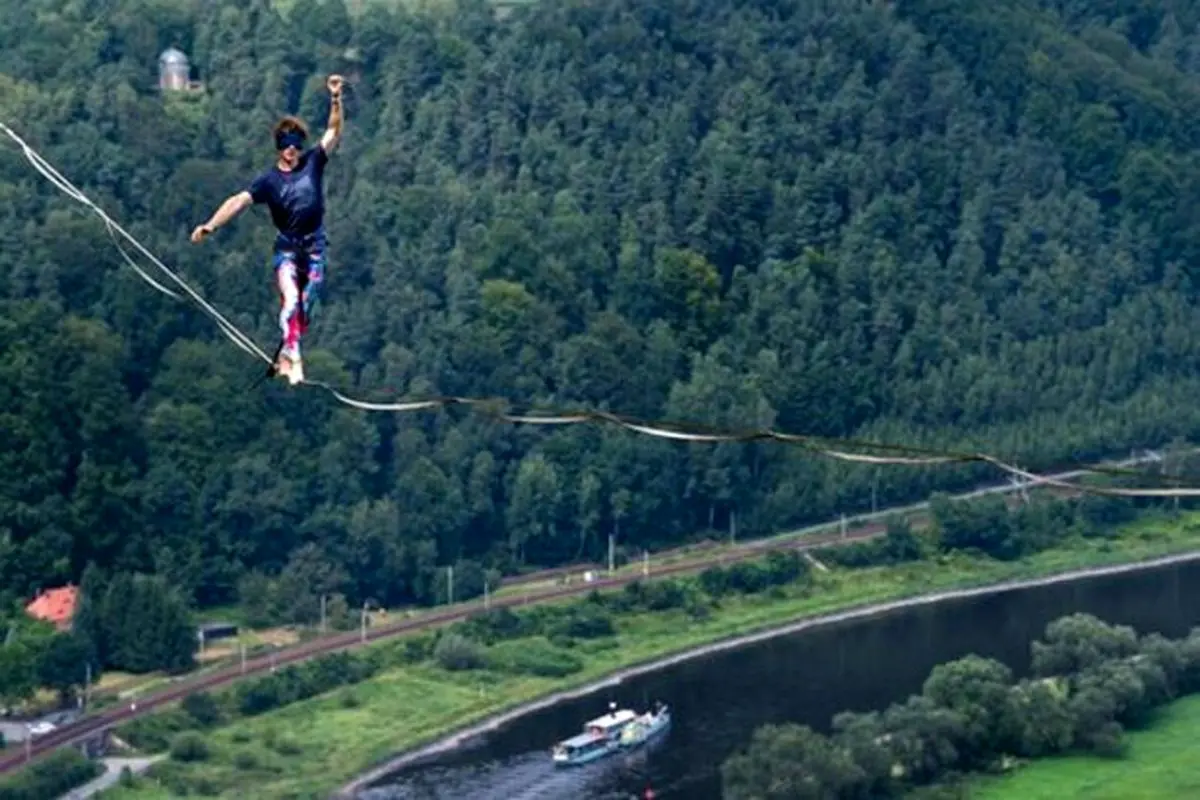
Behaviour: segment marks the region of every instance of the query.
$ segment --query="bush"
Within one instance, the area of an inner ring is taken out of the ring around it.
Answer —
[[[207,760],[210,754],[207,742],[200,733],[193,731],[184,731],[173,738],[170,748],[170,755],[173,760],[187,763]]]
[[[582,659],[573,653],[555,645],[543,637],[505,642],[493,646],[488,653],[490,663],[495,669],[515,674],[526,674],[554,678],[564,677],[582,670],[584,665]]]
[[[888,563],[889,558],[883,539],[875,539],[867,541],[856,542],[820,548],[813,555],[820,561],[827,564],[853,569],[857,569],[883,565]]]
[[[434,658],[442,668],[451,671],[479,669],[486,665],[485,653],[483,647],[477,642],[455,633],[446,633],[438,642],[434,650]]]
[[[558,623],[550,633],[572,638],[583,639],[601,638],[615,635],[616,631],[612,615],[600,607],[589,603],[580,603],[569,607],[567,616]]]
[[[56,798],[100,775],[104,769],[99,763],[88,760],[75,748],[65,748],[49,755],[43,760],[0,781],[0,798],[24,800],[28,798]]]
[[[384,663],[379,667],[387,666],[392,664],[407,665],[419,663],[431,657],[436,643],[436,637],[430,633],[424,633],[419,635],[407,637],[391,646],[381,658]]]
[[[368,678],[378,670],[379,664],[374,658],[342,652],[322,656],[300,665],[291,665],[275,673],[241,685],[237,690],[238,706],[243,714],[250,715],[258,714],[321,694],[343,685],[357,683]]]
[[[745,594],[753,594],[764,590],[769,584],[767,571],[757,563],[749,562],[741,562],[731,565],[727,570],[727,581],[730,589]]]
[[[172,797],[206,796],[215,796],[220,792],[211,778],[205,775],[197,774],[181,769],[182,764],[166,764],[159,766],[156,770],[155,777],[168,791]]]
[[[117,735],[134,747],[147,752],[155,752],[168,749],[173,737],[180,732],[192,730],[196,727],[196,720],[181,708],[172,708],[157,714],[149,715],[132,721],[120,727]]]
[[[472,615],[457,627],[459,632],[466,637],[488,644],[529,635],[535,631],[530,630],[529,620],[506,607],[500,607]]]
[[[183,710],[198,724],[203,727],[208,727],[220,721],[221,713],[216,700],[208,692],[200,692],[187,696],[181,703]]]
[[[773,550],[767,554],[763,564],[767,581],[774,586],[782,586],[796,582],[807,577],[808,573],[808,564],[799,553],[793,550],[784,551]]]
[[[606,598],[606,606],[618,614],[631,613],[641,608],[644,595],[644,584],[640,579],[636,579],[625,585],[621,591]]]
[[[266,712],[284,704],[281,689],[281,681],[277,673],[240,686],[238,690],[239,708],[242,713],[248,715],[254,715]]]
[[[683,584],[676,579],[669,578],[645,584],[642,600],[642,606],[649,611],[665,611],[684,607],[687,602],[687,596]]]
[[[728,576],[726,570],[718,566],[714,566],[706,569],[700,574],[698,579],[700,588],[707,594],[714,598],[718,598],[728,591]]]
[[[688,603],[685,610],[689,617],[697,621],[703,621],[711,618],[712,608],[710,603],[698,598],[692,598]]]

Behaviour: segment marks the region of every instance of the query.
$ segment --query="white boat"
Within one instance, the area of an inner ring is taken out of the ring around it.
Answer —
[[[557,744],[553,750],[553,759],[556,766],[573,766],[587,763],[615,752],[621,747],[620,738],[622,731],[638,717],[634,712],[627,709],[616,709],[615,704],[610,704],[610,713],[587,722],[584,727],[584,732]]]
[[[659,701],[653,711],[649,711],[637,717],[620,732],[620,747],[627,749],[634,749],[666,731],[672,722],[669,707]]]

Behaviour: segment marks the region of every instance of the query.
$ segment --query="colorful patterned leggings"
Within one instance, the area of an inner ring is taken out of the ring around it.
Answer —
[[[277,282],[281,297],[281,306],[279,321],[282,337],[282,355],[292,360],[300,358],[300,341],[311,320],[323,281],[326,261],[324,242],[319,241],[299,247],[276,247],[274,260]]]

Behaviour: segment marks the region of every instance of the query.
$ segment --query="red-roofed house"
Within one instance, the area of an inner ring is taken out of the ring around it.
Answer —
[[[53,623],[59,631],[69,629],[75,612],[78,600],[78,589],[69,583],[68,585],[39,593],[37,597],[26,606],[26,611],[30,616]]]

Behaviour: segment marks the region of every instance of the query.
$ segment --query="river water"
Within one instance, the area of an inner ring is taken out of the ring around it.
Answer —
[[[833,716],[840,711],[881,709],[917,691],[935,665],[971,653],[998,659],[1022,676],[1029,667],[1030,643],[1043,635],[1046,623],[1071,612],[1088,612],[1110,622],[1179,638],[1200,622],[1200,560],[945,601],[822,626],[698,658],[624,680],[618,685],[518,718],[469,749],[456,751],[427,763],[398,771],[355,795],[358,800],[630,800],[652,786],[656,800],[720,800],[720,763],[747,743],[754,729],[766,723],[793,721],[827,732]],[[671,705],[674,723],[666,737],[647,750],[601,760],[580,768],[555,770],[548,758],[553,743],[576,733],[584,720],[605,713],[610,701],[640,711],[659,699]]]

